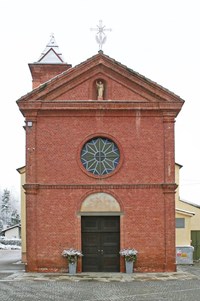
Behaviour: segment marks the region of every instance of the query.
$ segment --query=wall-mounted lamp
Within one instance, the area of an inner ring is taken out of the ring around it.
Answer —
[[[28,127],[32,127],[33,124],[32,121],[27,121],[27,125]]]

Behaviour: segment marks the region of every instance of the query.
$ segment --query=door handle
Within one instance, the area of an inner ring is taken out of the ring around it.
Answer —
[[[99,249],[98,248],[98,252],[102,255],[104,254],[104,251]]]

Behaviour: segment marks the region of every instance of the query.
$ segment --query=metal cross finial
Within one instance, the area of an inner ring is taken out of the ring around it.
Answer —
[[[99,45],[99,50],[102,50],[102,45],[106,42],[106,38],[107,38],[104,32],[105,31],[112,31],[112,29],[106,29],[104,24],[104,27],[102,24],[102,20],[99,20],[99,25],[97,25],[97,28],[91,28],[92,31],[97,31],[96,38],[96,40]]]

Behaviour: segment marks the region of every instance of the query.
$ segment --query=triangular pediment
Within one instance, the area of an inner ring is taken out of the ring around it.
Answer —
[[[40,86],[21,98],[19,101],[31,101],[35,100],[46,101],[53,101],[98,100],[98,94],[96,84],[100,80],[104,85],[104,90],[102,100],[119,101],[148,102],[184,102],[181,98],[163,87],[132,70],[104,54],[101,52],[95,56],[53,78]]]

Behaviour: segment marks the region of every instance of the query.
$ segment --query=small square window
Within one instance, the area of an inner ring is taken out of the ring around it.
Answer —
[[[185,218],[176,218],[176,228],[185,228]]]

